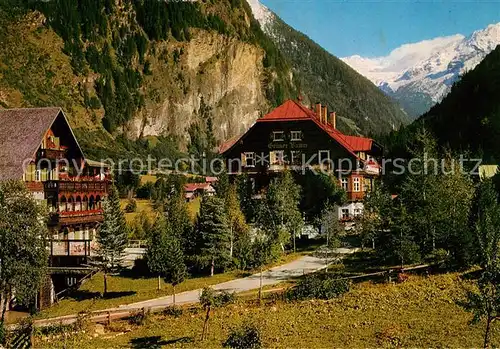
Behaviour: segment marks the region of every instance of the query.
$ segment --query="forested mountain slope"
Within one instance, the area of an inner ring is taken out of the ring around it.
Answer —
[[[328,57],[323,67],[327,74],[336,74],[334,79],[323,76],[326,82],[316,86],[312,78],[304,83],[302,76],[317,65],[308,61],[302,70],[296,68],[298,62],[264,34],[245,0],[228,0],[187,2],[147,0],[85,0],[71,1],[1,0],[0,5],[0,106],[6,108],[44,106],[60,106],[64,108],[87,154],[97,158],[107,156],[117,157],[129,154],[177,155],[179,150],[200,149],[243,132],[263,113],[287,98],[296,98],[300,91],[312,101],[320,100],[339,112],[342,120],[341,127],[364,132],[384,132],[397,123],[393,105],[388,99],[372,98],[374,86],[345,65],[340,69],[327,70]],[[322,49],[312,45],[302,49],[316,51]]]
[[[343,131],[352,133],[373,134],[385,133],[409,122],[409,118],[402,109],[368,80],[341,60],[328,52],[308,37],[288,25],[275,14],[264,6],[257,0],[250,0],[253,12],[259,21],[263,30],[276,44],[285,58],[290,62],[297,86],[304,95],[313,103],[317,101],[326,102],[331,110],[335,110],[339,116],[339,126]]]

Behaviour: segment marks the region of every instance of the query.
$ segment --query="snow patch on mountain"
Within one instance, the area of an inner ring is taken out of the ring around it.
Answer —
[[[406,44],[392,51],[388,56],[371,58],[365,58],[358,55],[342,58],[345,62],[374,83],[387,93],[398,99],[398,92],[405,94],[399,98],[410,98],[414,94],[424,94],[429,96],[433,103],[440,101],[449,91],[451,86],[465,72],[473,69],[480,61],[500,43],[500,23],[490,25],[485,29],[476,31],[467,37],[460,34],[423,41],[416,43]]]

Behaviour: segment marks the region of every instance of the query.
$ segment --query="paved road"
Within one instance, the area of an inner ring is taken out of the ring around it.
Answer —
[[[263,286],[273,285],[306,274],[320,270],[326,267],[325,259],[307,255],[289,263],[269,269],[263,273]],[[225,290],[229,292],[236,292],[238,293],[251,290],[258,289],[260,285],[260,274],[255,274],[248,277],[229,281],[211,286],[216,290]],[[119,309],[126,309],[146,307],[167,306],[173,303],[173,296],[163,297],[141,302],[120,306]],[[199,297],[201,293],[200,289],[180,293],[176,295],[176,304],[182,304],[195,303],[199,301]],[[340,254],[347,254],[355,252],[358,249],[339,248],[334,252]]]
[[[269,269],[263,273],[263,286],[272,285],[320,270],[326,267],[326,262],[324,258],[308,255],[286,264]],[[166,296],[145,301],[120,306],[116,308],[112,308],[93,312],[90,319],[95,322],[104,321],[108,319],[121,318],[129,315],[131,311],[143,308],[152,308],[159,309],[173,304],[173,296]],[[259,288],[260,280],[260,275],[256,274],[248,277],[217,284],[211,287],[216,290],[225,290],[229,292],[243,292]],[[198,289],[180,293],[176,295],[176,304],[189,304],[198,302],[202,290]],[[78,316],[74,314],[55,318],[35,320],[35,326],[45,326],[56,323],[67,324],[75,322]],[[340,256],[356,252],[358,249],[339,248],[332,252]],[[113,313],[111,318],[107,317],[109,313]]]

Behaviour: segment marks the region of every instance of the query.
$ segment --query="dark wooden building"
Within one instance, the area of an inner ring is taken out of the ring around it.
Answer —
[[[246,133],[223,144],[219,150],[227,162],[227,167],[230,174],[247,173],[256,192],[267,186],[275,173],[288,169],[303,172],[307,169],[335,174],[340,186],[347,192],[348,204],[338,208],[339,219],[347,220],[363,211],[362,200],[367,192],[373,188],[374,179],[380,175],[380,167],[377,160],[382,156],[382,147],[370,138],[345,135],[336,128],[336,116],[334,112],[328,113],[327,108],[318,103],[313,110],[296,101],[289,100],[255,122]]]

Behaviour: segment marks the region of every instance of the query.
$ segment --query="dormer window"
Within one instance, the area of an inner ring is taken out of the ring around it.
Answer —
[[[284,141],[284,131],[273,131],[273,141]]]
[[[291,131],[291,141],[301,141],[302,139],[302,132],[300,131]]]

